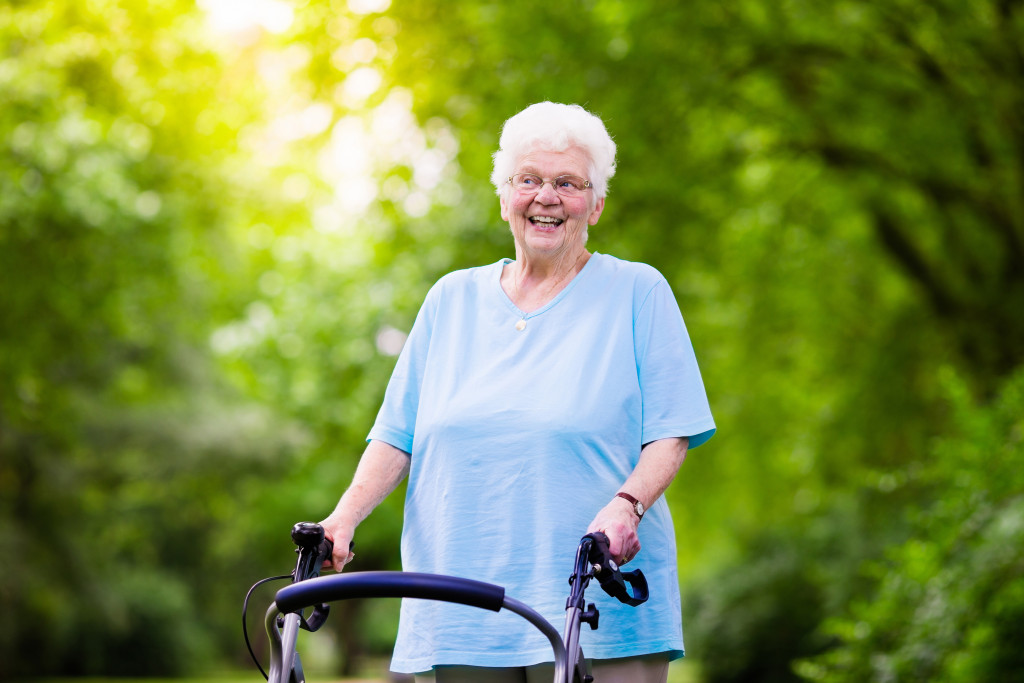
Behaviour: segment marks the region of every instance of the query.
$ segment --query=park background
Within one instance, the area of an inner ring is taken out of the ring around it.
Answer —
[[[247,666],[240,634],[240,601],[254,580],[292,569],[291,523],[327,514],[353,471],[405,334],[427,289],[442,273],[513,255],[488,176],[501,122],[530,103],[547,99],[581,104],[603,117],[619,147],[618,171],[590,249],[652,264],[668,277],[686,319],[720,431],[690,456],[667,494],[677,526],[689,679],[699,681],[1024,681],[1024,4],[1016,0],[749,0],[512,2],[395,0],[5,0],[0,6],[0,609],[0,677],[205,675]],[[389,652],[397,604],[338,604],[323,639],[332,676],[349,675]],[[402,493],[397,491],[358,531],[358,569],[397,568]]]

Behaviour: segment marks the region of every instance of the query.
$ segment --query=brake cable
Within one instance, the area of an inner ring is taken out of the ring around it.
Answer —
[[[248,650],[253,661],[265,679],[269,681],[269,676],[263,668],[253,650],[247,631],[246,620],[248,603],[253,592],[260,586],[271,581],[290,579],[294,578],[292,574],[284,575],[266,578],[255,583],[249,590],[243,602],[242,619],[242,628],[244,637]]]

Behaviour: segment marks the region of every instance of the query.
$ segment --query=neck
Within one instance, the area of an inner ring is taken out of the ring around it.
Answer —
[[[515,271],[520,279],[528,279],[535,283],[568,277],[579,271],[589,258],[590,254],[583,244],[577,244],[570,248],[564,248],[554,253],[548,254],[535,254],[523,249],[516,242],[515,247],[516,254]]]
[[[561,253],[550,259],[529,258],[517,247],[517,260],[504,274],[502,280],[503,287],[514,303],[522,310],[530,312],[545,305],[557,295],[587,263],[591,255],[582,245],[577,249]]]

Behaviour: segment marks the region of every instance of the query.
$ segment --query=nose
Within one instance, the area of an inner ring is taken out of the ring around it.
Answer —
[[[560,201],[559,196],[555,190],[554,187],[553,181],[548,181],[543,183],[536,196],[536,201],[546,204],[553,204]]]

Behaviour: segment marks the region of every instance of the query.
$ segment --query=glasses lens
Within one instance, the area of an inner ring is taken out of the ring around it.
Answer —
[[[564,196],[577,196],[590,187],[589,181],[574,175],[564,175],[556,178],[551,181],[553,189],[558,193]],[[538,192],[544,184],[545,180],[536,174],[524,173],[513,175],[511,181],[514,188],[522,192]]]
[[[557,177],[553,182],[554,188],[558,193],[569,196],[574,196],[583,192],[589,184],[586,180],[577,176],[569,175]]]
[[[543,179],[534,174],[523,173],[512,176],[513,186],[518,190],[526,192],[539,191],[543,183]]]

